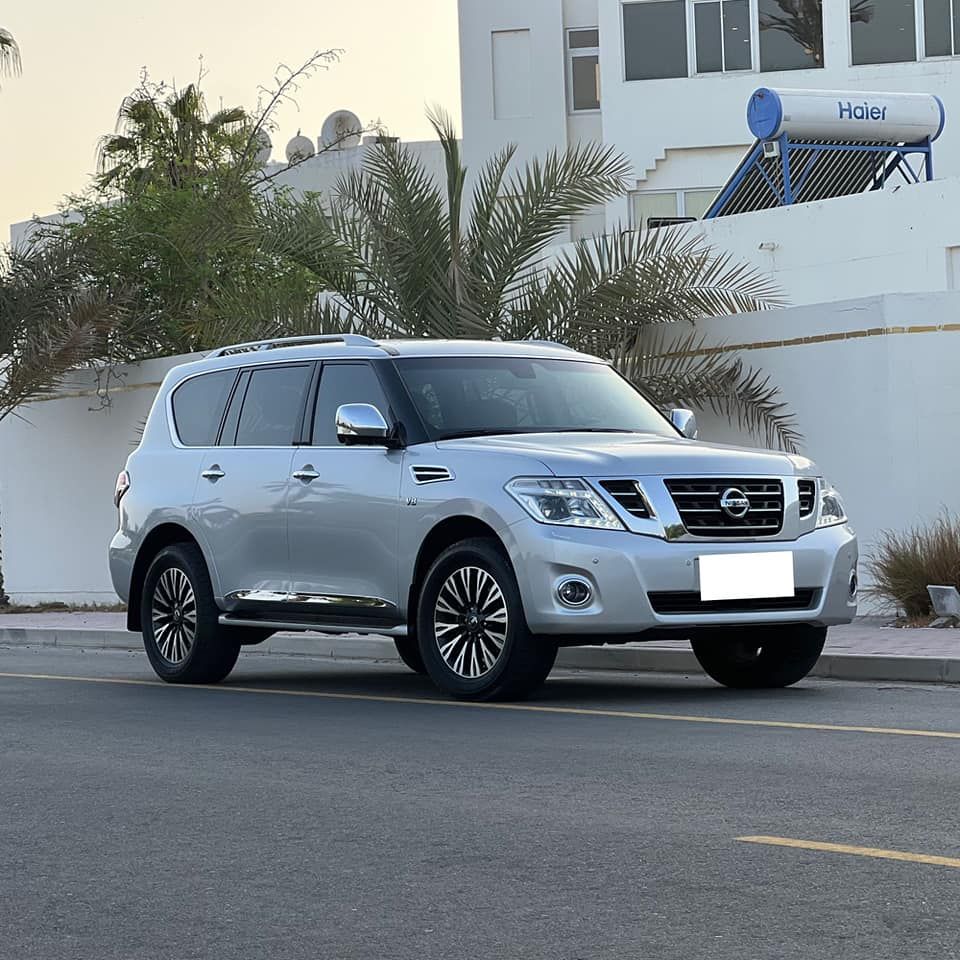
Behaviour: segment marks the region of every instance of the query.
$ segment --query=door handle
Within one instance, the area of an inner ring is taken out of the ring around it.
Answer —
[[[218,464],[215,464],[202,472],[201,476],[213,482],[217,481],[225,476],[225,473]]]
[[[293,478],[307,483],[319,478],[320,474],[315,470],[312,464],[307,464],[302,469],[295,471],[292,475]]]

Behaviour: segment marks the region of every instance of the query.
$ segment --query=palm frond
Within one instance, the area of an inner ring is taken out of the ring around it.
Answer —
[[[511,293],[524,273],[531,269],[548,246],[578,217],[597,205],[623,194],[629,162],[611,147],[595,144],[581,144],[562,152],[552,150],[543,161],[534,160],[508,177],[502,194],[494,204],[484,236],[484,244],[472,249],[472,271],[484,284],[490,309]]]
[[[248,116],[246,111],[243,107],[224,108],[213,114],[207,122],[207,127],[213,130],[231,125],[240,124],[248,120]]]
[[[439,138],[445,159],[446,207],[446,221],[448,226],[447,251],[449,258],[447,277],[447,286],[458,313],[468,311],[469,284],[463,252],[463,200],[467,171],[462,162],[460,146],[452,119],[446,112],[437,107],[428,113],[428,118]]]
[[[644,326],[678,321],[693,322],[703,317],[764,310],[784,304],[778,288],[769,278],[748,264],[737,263],[707,246],[699,236],[675,230],[658,230],[649,232],[617,231],[613,234],[579,242],[559,256],[547,270],[531,276],[508,306],[524,335],[559,337],[597,354],[609,355],[624,344],[628,347]]]
[[[349,220],[353,242],[371,269],[360,280],[379,289],[380,309],[389,311],[388,318],[402,334],[416,336],[432,329],[455,326],[456,301],[448,281],[451,262],[449,218],[443,193],[420,159],[404,146],[386,143],[370,151],[359,174],[348,175],[337,183],[333,217],[342,230]]]
[[[629,379],[643,388],[662,406],[680,405],[711,410],[758,438],[767,445],[794,452],[799,449],[803,437],[779,390],[766,375],[745,365],[738,356],[729,354],[694,331],[675,332],[663,327],[647,327],[632,344],[622,346],[612,358],[615,366]]]
[[[68,372],[110,354],[110,335],[125,318],[125,308],[121,300],[106,290],[77,287],[72,266],[59,250],[47,255],[34,255],[29,262],[19,256],[12,277],[8,276],[0,288],[0,400],[0,420],[27,404],[48,395],[58,387]]]
[[[15,76],[20,74],[22,68],[21,57],[19,47],[13,35],[5,29],[0,28],[0,76]]]

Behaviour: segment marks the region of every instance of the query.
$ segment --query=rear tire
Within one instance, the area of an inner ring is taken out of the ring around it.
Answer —
[[[419,598],[417,624],[420,652],[428,675],[441,690],[458,699],[477,701],[524,699],[544,682],[557,656],[556,642],[531,634],[527,626],[517,582],[509,562],[496,541],[477,537],[450,546],[434,561],[425,578]]]
[[[406,666],[414,672],[424,676],[427,672],[422,656],[420,652],[419,645],[415,637],[408,636],[395,638],[395,644],[399,657]]]
[[[719,683],[727,687],[743,689],[782,688],[796,683],[806,677],[815,665],[823,649],[827,632],[826,628],[803,625],[785,625],[754,628],[747,627],[723,630],[692,640],[693,652],[706,673]]]
[[[230,673],[239,656],[241,639],[234,631],[219,624],[220,611],[215,602],[210,578],[202,553],[195,544],[181,543],[164,548],[153,561],[145,578],[142,597],[143,635],[145,650],[152,666],[159,677],[168,683],[217,684]]]

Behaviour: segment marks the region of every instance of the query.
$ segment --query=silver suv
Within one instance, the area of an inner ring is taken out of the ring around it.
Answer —
[[[116,592],[128,602],[128,628],[142,633],[147,654],[159,677],[172,682],[215,683],[229,674],[243,645],[259,643],[278,629],[392,636],[403,661],[455,697],[478,700],[523,697],[546,679],[560,646],[611,644],[657,639],[689,639],[703,668],[720,683],[736,687],[780,687],[803,679],[820,655],[828,625],[849,622],[856,612],[858,545],[838,495],[805,457],[696,441],[692,413],[675,409],[668,418],[604,361],[547,342],[375,341],[355,334],[239,344],[170,371],[158,393],[139,445],[118,478],[119,529],[109,551]]]

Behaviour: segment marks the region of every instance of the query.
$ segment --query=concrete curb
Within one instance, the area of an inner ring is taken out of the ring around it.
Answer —
[[[960,683],[960,658],[824,653],[811,673],[813,677],[859,681],[890,681],[932,683]],[[561,668],[600,671],[657,672],[679,674],[698,674],[702,671],[691,650],[638,645],[566,648],[560,651],[556,665]],[[263,654],[312,657],[339,660],[359,660],[394,662],[398,660],[393,641],[388,638],[353,635],[289,634],[280,633],[248,651]],[[123,631],[74,628],[0,628],[0,646],[33,646],[140,651],[143,647],[138,635]]]

